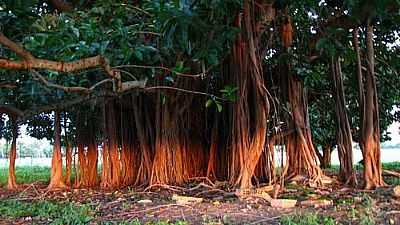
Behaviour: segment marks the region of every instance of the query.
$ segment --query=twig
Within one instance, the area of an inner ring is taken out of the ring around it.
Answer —
[[[186,188],[178,187],[179,186],[174,186],[162,184],[153,184],[146,188],[143,192],[148,192],[146,191],[150,190],[155,187],[159,187],[170,190],[175,192],[182,191],[186,191]]]
[[[210,183],[214,188],[215,186],[215,184],[211,181],[209,177],[191,177],[193,178],[189,178],[189,180],[203,180],[203,179]]]
[[[234,196],[236,195],[232,192],[227,192],[223,190],[219,189],[215,189],[217,188],[209,190],[203,191],[201,192],[196,194],[195,196],[198,197],[196,196],[200,196],[207,193],[214,192],[221,192],[225,197],[230,196]]]
[[[400,173],[398,172],[387,170],[383,170],[383,172],[389,175],[393,176],[400,177]]]
[[[194,78],[203,77],[210,71],[212,67],[209,68],[203,72],[196,74],[191,74],[178,72],[166,67],[160,66],[139,65],[138,65],[119,65],[121,66],[117,66],[113,67],[113,69],[124,68],[130,68],[149,69],[154,69],[163,70],[176,74],[177,76],[188,77]]]
[[[197,91],[193,91],[185,89],[178,88],[174,87],[166,86],[156,86],[152,87],[148,87],[143,90],[148,91],[160,89],[171,90],[178,91],[186,93],[201,95],[210,97],[214,99],[218,99],[224,101],[225,101],[225,99],[220,97],[216,96],[215,95],[202,92]]]
[[[200,183],[196,186],[192,188],[188,189],[188,191],[193,191],[202,187],[210,188],[211,189],[215,189],[213,187],[206,184],[202,182]]]

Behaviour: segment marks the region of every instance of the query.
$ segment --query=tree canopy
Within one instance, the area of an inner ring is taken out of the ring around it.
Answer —
[[[51,187],[64,187],[60,173],[62,165],[61,146],[66,149],[67,167],[71,165],[71,151],[77,151],[79,164],[78,186],[95,186],[99,184],[104,188],[157,183],[181,184],[196,176],[225,180],[235,187],[248,188],[259,180],[275,184],[302,174],[306,176],[310,185],[321,185],[324,176],[319,164],[323,164],[323,155],[335,147],[339,150],[343,182],[355,185],[352,154],[352,140],[359,142],[366,162],[365,188],[380,187],[380,141],[389,140],[388,127],[395,121],[400,121],[398,116],[400,91],[396,86],[399,82],[400,61],[400,8],[397,0],[290,1],[280,0],[247,0],[111,1],[107,0],[89,1],[38,0],[22,1],[0,0],[0,136],[10,140],[18,136],[18,127],[26,123],[28,135],[51,140],[54,146]],[[288,164],[278,180],[274,163],[274,146],[285,146]],[[97,180],[97,160],[100,152],[102,160],[101,182]]]

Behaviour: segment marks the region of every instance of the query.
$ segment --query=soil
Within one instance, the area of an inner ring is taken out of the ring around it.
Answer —
[[[324,216],[328,216],[343,224],[359,224],[363,217],[369,215],[373,217],[376,224],[400,224],[400,199],[392,196],[392,186],[383,187],[373,191],[366,191],[359,189],[344,187],[340,184],[335,182],[322,188],[303,187],[300,183],[294,182],[286,185],[285,189],[279,194],[278,198],[298,199],[297,207],[285,209],[271,207],[269,202],[263,198],[249,195],[248,197],[238,198],[235,194],[235,190],[230,190],[226,183],[211,183],[208,179],[191,183],[184,187],[165,186],[152,186],[148,188],[127,188],[115,191],[107,191],[100,189],[76,189],[47,192],[45,183],[37,183],[20,186],[17,191],[11,191],[4,189],[0,189],[0,200],[13,199],[29,202],[41,200],[66,201],[93,206],[94,212],[94,219],[90,224],[96,224],[107,221],[129,221],[138,219],[142,222],[155,221],[186,221],[190,224],[278,224],[282,217],[287,216],[306,213],[317,213]],[[182,196],[190,196],[203,198],[203,202],[183,205],[176,203],[172,198],[173,193]],[[329,200],[333,203],[323,207],[307,206],[300,206],[300,202],[306,200],[322,200]],[[12,219],[12,224],[31,224],[36,221],[26,222],[25,218]],[[0,215],[0,224],[6,224],[10,221]],[[149,203],[141,203],[144,199]]]

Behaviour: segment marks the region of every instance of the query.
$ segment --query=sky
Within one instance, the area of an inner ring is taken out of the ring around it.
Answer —
[[[390,132],[390,137],[393,139],[390,141],[384,142],[391,145],[394,144],[400,144],[400,135],[399,131],[400,124],[399,122],[395,122],[388,128],[388,132]]]

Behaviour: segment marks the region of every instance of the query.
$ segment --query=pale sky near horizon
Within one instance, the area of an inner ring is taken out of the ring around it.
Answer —
[[[400,131],[399,126],[400,128],[400,123],[398,122],[394,122],[393,124],[389,126],[388,130],[390,133],[390,137],[393,139],[390,141],[384,142],[391,145],[397,144],[400,144]],[[33,138],[29,136],[25,133],[25,127],[22,127],[21,129],[22,133],[20,137],[18,138],[18,142],[21,142],[27,144],[31,143],[35,141],[35,138]],[[49,144],[50,142],[46,140],[41,140],[40,142],[43,144]],[[4,139],[0,139],[0,144],[6,143]]]
[[[394,122],[388,129],[389,133],[390,131],[390,137],[393,139],[390,141],[388,141],[388,143],[392,143],[395,144],[400,143],[400,135],[399,131],[400,123],[398,122]]]

